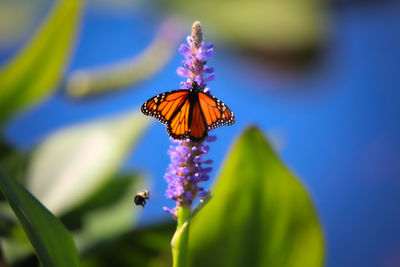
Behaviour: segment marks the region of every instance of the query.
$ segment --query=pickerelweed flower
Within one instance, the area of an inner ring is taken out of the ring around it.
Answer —
[[[179,141],[179,140],[170,139],[177,146],[170,146],[168,153],[171,159],[171,162],[164,177],[168,184],[166,197],[176,201],[176,207],[171,209],[166,207],[163,208],[175,217],[178,208],[183,206],[190,207],[196,198],[205,196],[209,194],[209,191],[200,186],[200,183],[210,179],[209,174],[212,170],[209,166],[213,161],[204,159],[210,147],[202,142],[195,142],[188,140]],[[204,44],[200,22],[195,22],[192,27],[191,35],[187,37],[187,43],[180,46],[179,51],[185,58],[182,62],[182,66],[177,69],[177,74],[187,79],[181,83],[181,89],[189,89],[195,81],[203,90],[203,92],[210,92],[206,84],[216,78],[212,68],[206,66],[207,58],[214,55],[213,44]],[[216,136],[208,136],[204,142],[212,142],[216,140]]]

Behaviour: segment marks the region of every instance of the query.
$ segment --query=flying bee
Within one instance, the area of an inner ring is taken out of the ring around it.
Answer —
[[[141,207],[142,205],[143,209],[146,203],[146,200],[149,200],[150,194],[148,190],[146,189],[139,191],[134,198],[134,203],[138,206],[140,205]]]

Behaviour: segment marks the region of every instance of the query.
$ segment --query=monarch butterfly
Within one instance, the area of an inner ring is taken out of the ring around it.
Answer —
[[[209,94],[202,92],[200,87],[197,82],[193,82],[192,87],[188,90],[185,89],[169,91],[155,96],[146,101],[141,107],[141,111],[146,115],[153,116],[162,123],[167,125],[167,132],[172,138],[180,140],[189,139],[195,142],[202,142],[207,136],[209,131],[220,126],[227,125],[231,125],[235,122],[235,118],[231,110],[225,104],[215,97]]]

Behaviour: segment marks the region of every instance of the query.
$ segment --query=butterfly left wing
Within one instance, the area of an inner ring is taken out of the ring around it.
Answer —
[[[189,120],[190,104],[188,98],[189,90],[175,90],[160,94],[150,99],[143,104],[141,110],[146,115],[153,116],[161,122],[167,125],[167,131],[170,136],[175,139],[183,140],[189,138]]]
[[[190,136],[189,125],[190,103],[188,99],[186,99],[182,105],[173,116],[169,122],[167,124],[167,131],[170,136],[175,139],[181,140],[188,139]]]
[[[187,99],[189,90],[174,90],[157,95],[151,98],[144,103],[141,108],[141,111],[146,115],[154,117],[164,124],[168,124],[176,113],[179,111]]]
[[[199,102],[207,127],[207,131],[209,131],[220,126],[227,125],[231,125],[235,123],[235,117],[232,111],[221,101],[217,98],[208,94],[199,91]]]

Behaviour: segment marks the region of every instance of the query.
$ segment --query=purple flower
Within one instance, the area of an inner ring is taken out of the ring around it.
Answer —
[[[214,49],[212,44],[207,44],[203,42],[197,31],[200,31],[201,36],[201,28],[196,28],[196,22],[193,27],[191,36],[187,37],[187,44],[182,44],[178,50],[185,58],[182,63],[183,67],[179,67],[177,70],[178,75],[187,78],[186,82],[181,82],[181,89],[187,89],[191,87],[194,80],[199,84],[201,88],[206,88],[206,83],[215,79],[214,69],[205,65],[208,58],[214,55]],[[205,74],[210,74],[206,77],[204,77]]]
[[[175,201],[177,205],[173,210],[164,206],[164,210],[176,217],[177,207],[185,205],[190,207],[194,200],[198,197],[203,197],[210,193],[198,184],[210,179],[209,173],[212,171],[212,167],[203,167],[212,163],[212,159],[204,160],[209,150],[209,146],[201,142],[192,142],[189,140],[180,141],[170,138],[171,142],[176,143],[176,146],[170,146],[168,152],[171,162],[164,177],[168,184],[166,192],[166,197]],[[177,69],[177,74],[188,79],[180,84],[181,89],[189,89],[195,80],[205,92],[209,92],[206,82],[213,81],[215,78],[214,69],[205,65],[208,58],[214,55],[214,49],[212,44],[207,44],[203,42],[202,37],[201,27],[199,22],[194,22],[191,35],[187,37],[187,44],[182,44],[178,50],[185,58],[182,62],[182,66]],[[209,136],[205,140],[205,142],[215,142],[216,136]]]
[[[208,165],[212,163],[212,160],[203,160],[209,150],[209,146],[202,143],[196,143],[188,141],[180,141],[182,142],[175,147],[171,146],[168,152],[171,158],[171,162],[164,177],[168,184],[168,187],[166,191],[166,197],[174,200],[177,204],[177,206],[187,205],[191,205],[197,196],[206,196],[208,191],[198,185],[202,182],[210,180],[208,173],[212,172],[212,167],[204,167],[204,165]],[[176,211],[176,209],[163,208],[169,212],[172,211]],[[214,141],[216,137],[212,136],[210,140]]]

